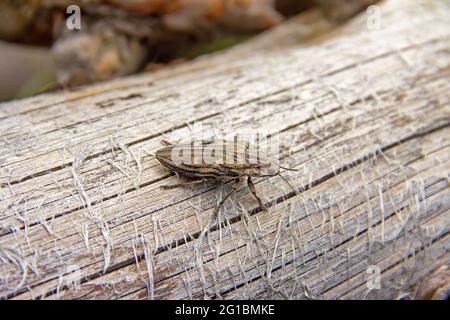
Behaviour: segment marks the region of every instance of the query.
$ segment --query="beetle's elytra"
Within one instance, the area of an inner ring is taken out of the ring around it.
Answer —
[[[247,176],[253,177],[268,176],[273,176],[278,174],[279,170],[270,159],[266,152],[257,147],[251,146],[248,142],[242,141],[214,140],[204,140],[196,141],[194,140],[188,143],[173,145],[159,149],[156,153],[156,157],[161,164],[183,176],[191,178],[209,178],[227,180]]]
[[[251,177],[265,177],[279,175],[292,187],[280,174],[280,166],[275,165],[271,160],[267,153],[262,150],[258,145],[254,146],[245,141],[233,140],[210,139],[208,140],[193,140],[187,143],[175,144],[161,148],[155,154],[156,158],[161,164],[182,177],[189,178],[191,182],[169,186],[165,186],[165,188],[176,187],[188,184],[200,182],[206,179],[215,179],[225,181],[235,180],[232,190],[225,196],[217,207],[214,214],[215,216],[225,201],[236,188],[240,178],[247,177],[247,183],[249,188],[261,207],[265,210],[265,206],[257,195]]]

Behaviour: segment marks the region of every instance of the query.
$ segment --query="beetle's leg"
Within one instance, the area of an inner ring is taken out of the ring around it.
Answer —
[[[225,202],[232,193],[236,191],[240,180],[241,179],[237,178],[234,183],[231,189],[225,197],[223,197],[223,198],[215,209],[213,213],[212,222],[218,216],[220,208],[224,205]]]
[[[249,188],[253,195],[256,199],[257,200],[259,205],[262,209],[262,210],[267,211],[267,207],[266,206],[261,200],[258,196],[256,192],[256,189],[250,176],[248,176],[247,183]]]
[[[176,184],[168,185],[164,185],[160,186],[160,188],[165,189],[170,189],[187,186],[195,184],[199,184],[204,182],[206,180],[202,179],[197,179],[199,180],[194,180],[184,181]]]
[[[211,218],[208,224],[203,230],[201,233],[199,238],[201,244],[202,239],[208,234],[209,230],[214,222],[218,216],[220,209],[231,194],[237,190],[237,187],[240,181],[240,178],[236,178],[234,184],[233,184],[231,189],[228,193],[220,202],[215,209]]]

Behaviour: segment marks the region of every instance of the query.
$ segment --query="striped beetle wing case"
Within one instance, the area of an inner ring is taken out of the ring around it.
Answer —
[[[212,140],[193,140],[189,142],[161,148],[156,153],[156,158],[161,164],[183,176],[197,178],[233,179],[238,177],[247,176],[259,177],[262,176],[273,176],[279,174],[279,169],[271,160],[267,153],[263,151],[258,145],[252,145],[245,141],[216,139]]]

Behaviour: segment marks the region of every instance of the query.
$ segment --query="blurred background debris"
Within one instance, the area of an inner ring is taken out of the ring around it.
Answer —
[[[140,72],[151,72],[205,54],[224,49],[239,43],[253,35],[278,24],[287,18],[314,7],[319,7],[326,18],[340,24],[377,0],[89,0],[5,0],[0,3],[0,99],[4,100],[24,97],[55,88],[76,86]],[[71,5],[77,5],[81,10],[81,29],[70,30],[65,22],[73,15],[66,9]]]

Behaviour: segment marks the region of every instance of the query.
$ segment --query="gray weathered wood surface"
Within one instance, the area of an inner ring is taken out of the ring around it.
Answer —
[[[450,191],[449,187],[450,153],[449,8],[445,1],[391,1],[382,4],[381,29],[369,30],[365,14],[338,29],[329,27],[315,11],[304,15],[235,49],[153,74],[140,75],[71,91],[51,93],[0,105],[0,297],[16,299],[44,298],[165,299],[322,298],[327,299],[396,298],[414,294],[414,288],[430,270],[449,262]],[[221,196],[231,187],[209,183],[181,189],[161,190],[159,186],[173,183],[177,180],[150,155],[166,137],[177,139],[199,135],[193,122],[214,129],[252,130],[271,134],[283,141],[283,163],[301,170],[285,175],[300,192],[294,194],[279,177],[257,179],[256,189],[270,208],[264,213],[244,184],[220,213],[221,225],[211,230],[206,239],[201,233]],[[367,289],[368,267],[372,266],[381,268],[381,289]]]

